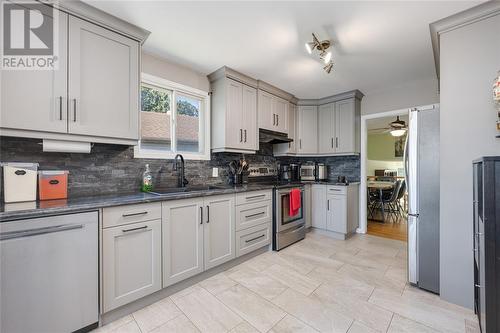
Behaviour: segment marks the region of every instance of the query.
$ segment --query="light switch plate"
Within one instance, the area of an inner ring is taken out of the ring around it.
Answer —
[[[212,169],[212,177],[218,177],[218,167],[217,169],[216,167]]]

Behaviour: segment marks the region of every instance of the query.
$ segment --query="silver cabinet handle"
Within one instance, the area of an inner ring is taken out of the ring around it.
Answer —
[[[299,139],[299,148],[302,149],[302,141],[303,140]]]
[[[62,120],[63,120],[62,107],[62,103],[63,97],[61,96],[58,97],[59,101],[59,119]]]
[[[243,131],[244,130],[240,129],[240,142],[244,141],[243,140]]]
[[[82,229],[84,225],[74,225],[68,224],[70,225],[61,225],[45,227],[40,228],[32,229],[17,231],[6,232],[0,233],[0,241],[5,240],[21,238],[40,235],[71,230],[78,229]]]
[[[131,213],[126,213],[122,214],[122,217],[129,217],[141,215],[144,215],[148,213],[147,211],[143,211],[139,212]]]
[[[276,124],[276,116],[277,115],[273,114],[273,126],[277,125]]]
[[[337,136],[335,139],[335,145],[337,149],[339,145],[338,143],[339,141]]]
[[[244,141],[246,144],[247,140],[247,131],[245,128],[244,133]]]
[[[257,216],[263,215],[266,213],[264,212],[260,212],[258,213],[247,215],[246,214],[245,218],[249,218]]]
[[[249,243],[258,239],[265,237],[265,234],[263,234],[257,237],[251,238],[253,239],[245,240],[246,243]]]
[[[279,115],[276,115],[277,121],[276,122],[276,126],[279,126]]]
[[[203,224],[203,208],[204,207],[200,206],[200,225]]]
[[[128,229],[123,229],[122,232],[125,233],[129,232],[142,230],[146,230],[148,227],[146,224],[145,226],[139,227]]]
[[[210,223],[210,207],[211,206],[207,205],[207,218],[206,223]]]
[[[340,192],[343,190],[338,189],[334,189],[332,188],[328,190],[333,191]]]
[[[260,194],[262,195],[250,196],[251,197],[246,197],[247,200],[254,199],[258,198],[265,197],[265,194]]]
[[[77,100],[75,97],[73,100],[73,121],[76,122],[77,120]]]
[[[329,212],[330,208],[330,202],[331,201],[327,200],[327,209]]]
[[[331,141],[331,148],[334,148],[334,140],[332,136]]]

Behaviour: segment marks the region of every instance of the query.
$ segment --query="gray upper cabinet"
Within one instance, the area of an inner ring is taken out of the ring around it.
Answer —
[[[67,133],[67,35],[68,31],[67,26],[68,14],[61,12],[56,12],[59,16],[59,48],[58,69],[52,70],[3,70],[0,77],[1,83],[1,89],[0,128],[9,130],[32,131],[44,131],[54,133]]]
[[[336,129],[335,104],[333,103],[323,105],[319,106],[318,111],[318,152],[321,154],[336,153]]]
[[[335,103],[335,130],[336,134],[335,151],[338,153],[360,153],[360,112],[359,101],[354,98],[340,101]]]
[[[297,154],[316,154],[318,151],[318,111],[316,106],[299,106],[297,117],[298,124],[297,125],[298,133],[296,141],[296,144],[298,144],[297,150]]]
[[[257,111],[257,96],[256,81],[226,67],[224,67],[209,75],[211,83],[212,124],[211,139],[212,150],[215,152],[229,152],[254,153],[258,148]]]
[[[3,71],[1,79],[1,114],[0,135],[78,141],[124,144],[137,144],[139,136],[139,93],[140,43],[147,37],[148,32],[136,27],[80,2],[68,2],[61,5],[62,10],[53,11],[59,15],[59,41],[58,68],[52,71],[43,70],[23,71]],[[70,14],[65,12],[67,6]],[[109,30],[103,26],[114,28]]]
[[[259,89],[258,94],[258,120],[259,128],[288,134],[288,118],[289,102],[284,99],[267,92],[263,90]]]
[[[139,94],[139,43],[116,33],[75,17],[69,17],[69,115],[68,119],[69,133],[103,137],[138,140]]]
[[[297,118],[298,108],[295,104],[289,102],[288,107],[288,138],[290,138],[294,141],[288,143],[276,144],[273,147],[274,155],[295,155],[297,152],[298,143],[297,134],[297,128],[296,126],[297,122]]]

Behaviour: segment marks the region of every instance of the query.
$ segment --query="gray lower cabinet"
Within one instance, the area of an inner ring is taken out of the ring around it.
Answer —
[[[163,287],[166,287],[202,272],[204,264],[203,259],[203,199],[196,198],[183,200],[167,201],[162,203],[162,221],[163,261]]]
[[[164,202],[162,206],[163,260],[163,288],[171,285],[235,258],[235,195],[212,196],[202,199],[189,199]]]
[[[216,266],[235,258],[235,197],[232,193],[231,195],[226,195],[210,197],[205,198],[204,202],[205,212],[206,212],[203,226],[204,240],[204,266],[205,270]]]
[[[104,229],[102,233],[103,241],[103,307],[106,312],[150,294],[161,289],[161,219],[129,224]]]
[[[327,214],[326,229],[329,231],[333,231],[338,233],[347,234],[347,213],[346,215],[347,207],[347,201],[345,195],[329,195],[327,198]]]

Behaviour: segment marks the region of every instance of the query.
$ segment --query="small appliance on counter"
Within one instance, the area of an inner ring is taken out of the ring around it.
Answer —
[[[46,170],[38,172],[39,190],[39,200],[66,199],[67,199],[67,191],[68,177],[69,171],[56,171],[49,171]]]
[[[315,166],[315,180],[318,181],[324,181],[328,179],[328,175],[327,166],[323,163],[316,163]]]
[[[309,162],[305,164],[302,164],[300,167],[300,180],[303,181],[315,181],[315,169],[316,167],[314,163]]]
[[[37,177],[38,163],[22,163],[11,162],[7,163],[3,163],[4,187],[4,199],[5,203],[35,201],[37,197]]]
[[[284,165],[280,165],[279,177],[281,181],[288,182],[296,182],[300,181],[300,177],[299,166],[298,164],[282,164]]]

